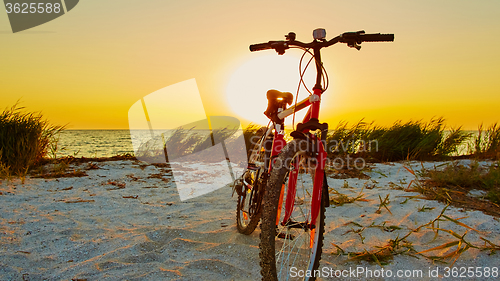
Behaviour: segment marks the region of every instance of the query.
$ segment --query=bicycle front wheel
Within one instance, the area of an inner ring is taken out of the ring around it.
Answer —
[[[307,141],[294,140],[285,146],[273,165],[273,168],[264,197],[261,228],[260,256],[261,272],[264,280],[316,280],[315,271],[318,269],[322,251],[324,227],[325,197],[323,194],[315,225],[311,225],[311,217],[312,209],[311,202],[313,192],[314,176],[317,164],[315,157],[309,157],[307,150]],[[285,206],[287,201],[293,203],[293,208],[287,211]],[[284,223],[284,216],[288,213],[289,219]],[[289,191],[295,185],[295,193]]]

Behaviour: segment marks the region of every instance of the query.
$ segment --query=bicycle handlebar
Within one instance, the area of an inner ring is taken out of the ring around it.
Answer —
[[[382,34],[379,33],[375,34],[366,34],[358,36],[360,37],[362,42],[393,42],[394,40],[394,34]]]
[[[290,49],[290,46],[294,46],[306,49],[312,48],[314,52],[314,56],[316,63],[316,69],[317,73],[316,78],[316,83],[313,89],[322,89],[322,76],[323,72],[320,53],[320,49],[326,47],[339,43],[345,43],[350,47],[360,50],[361,46],[359,45],[363,42],[382,42],[387,41],[391,42],[394,41],[394,34],[382,34],[378,33],[374,34],[365,34],[365,31],[350,32],[346,32],[329,40],[325,40],[326,32],[324,29],[316,29],[313,33],[314,40],[309,43],[305,43],[295,40],[296,34],[292,32],[285,36],[286,40],[278,41],[270,41],[266,43],[262,43],[250,45],[250,52],[259,51],[269,49],[274,49],[279,55],[283,55],[286,49]]]
[[[359,31],[357,32],[346,32],[328,41],[324,40],[315,40],[309,43],[305,43],[298,41],[294,40],[271,41],[264,43],[254,44],[250,45],[250,52],[259,51],[269,49],[274,49],[280,54],[284,54],[285,50],[292,46],[296,46],[304,48],[310,48],[319,49],[330,46],[339,42],[343,43],[347,43],[348,46],[358,49],[362,48],[357,44],[361,44],[363,42],[390,42],[394,41],[394,34],[382,34],[378,33],[372,34],[367,34],[363,31]]]
[[[250,51],[254,52],[255,51],[259,51],[268,49],[272,49],[272,45],[271,47],[272,41],[271,41],[267,43],[263,43],[255,44],[250,45]],[[283,40],[282,42],[284,42]]]

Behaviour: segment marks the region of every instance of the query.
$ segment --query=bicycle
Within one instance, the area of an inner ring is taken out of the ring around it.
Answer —
[[[324,171],[326,159],[325,147],[328,124],[319,122],[321,96],[328,87],[328,77],[321,61],[320,49],[339,43],[345,43],[350,47],[360,50],[362,42],[373,42],[394,41],[394,34],[366,34],[362,31],[344,33],[330,40],[326,40],[326,31],[318,28],[312,32],[314,40],[310,43],[304,43],[296,40],[296,34],[292,32],[285,36],[285,40],[250,45],[250,51],[273,49],[282,56],[288,48],[298,48],[305,51],[299,63],[300,80],[298,92],[302,83],[310,95],[298,103],[296,95],[294,106],[286,107],[294,102],[292,93],[271,90],[267,93],[268,107],[265,113],[271,121],[265,132],[251,151],[247,170],[234,186],[238,194],[237,215],[237,227],[240,232],[246,234],[252,233],[261,219],[260,263],[263,280],[287,280],[293,277],[291,273],[302,273],[303,280],[315,280],[322,252],[324,228],[325,208],[329,206],[328,185]],[[292,114],[305,108],[309,108],[303,120],[290,135],[294,139],[287,143],[284,137],[284,119]],[[302,79],[305,71],[314,58],[316,69],[316,83],[311,93]],[[303,71],[302,60],[307,53],[312,56]]]

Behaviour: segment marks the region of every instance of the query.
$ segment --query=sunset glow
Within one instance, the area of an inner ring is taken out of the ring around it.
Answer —
[[[267,106],[266,92],[270,89],[276,89],[285,92],[291,92],[295,98],[300,78],[298,67],[300,58],[295,55],[283,56],[279,56],[274,53],[267,53],[269,54],[257,56],[245,63],[232,74],[229,81],[226,92],[228,102],[235,115],[251,122],[262,125],[266,125],[270,120],[263,114]],[[314,86],[314,64],[308,70],[304,78],[310,89]],[[307,91],[302,87],[299,97],[299,101],[308,96]],[[296,119],[302,119],[305,111],[296,114]],[[289,118],[286,123],[291,124],[293,118]],[[306,64],[309,58],[303,63]]]
[[[386,126],[397,120],[427,120],[435,116],[444,116],[448,125],[474,129],[481,123],[490,124],[499,121],[497,110],[500,100],[497,83],[500,63],[500,38],[491,35],[500,33],[497,11],[500,7],[500,1],[481,1],[363,1],[354,3],[341,1],[286,2],[255,1],[251,3],[226,1],[192,1],[180,3],[124,0],[118,4],[112,1],[81,2],[70,13],[40,26],[17,33],[12,33],[6,13],[0,11],[0,62],[0,106],[12,106],[18,99],[29,111],[40,111],[54,124],[68,124],[68,129],[128,129],[127,112],[134,103],[157,90],[192,78],[196,79],[206,114],[233,116],[241,119],[242,123],[266,122],[263,112],[266,107],[265,92],[271,88],[296,93],[298,84],[298,60],[302,52],[292,49],[281,57],[271,50],[251,54],[247,47],[251,44],[284,39],[285,34],[294,30],[299,41],[310,42],[314,28],[326,28],[328,39],[347,31],[364,30],[368,33],[395,33],[395,43],[363,43],[360,51],[341,45],[332,46],[321,53],[330,78],[330,85],[322,104],[321,119],[334,125],[343,119],[354,123],[362,118]]]

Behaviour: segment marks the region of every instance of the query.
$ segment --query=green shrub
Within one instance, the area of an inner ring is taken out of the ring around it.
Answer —
[[[51,125],[47,121],[42,119],[41,113],[34,113],[22,112],[22,108],[16,103],[13,107],[5,109],[0,115],[0,160],[1,166],[5,173],[22,176],[26,174],[28,169],[38,164],[47,153],[52,144],[56,141],[56,136],[64,127]]]

